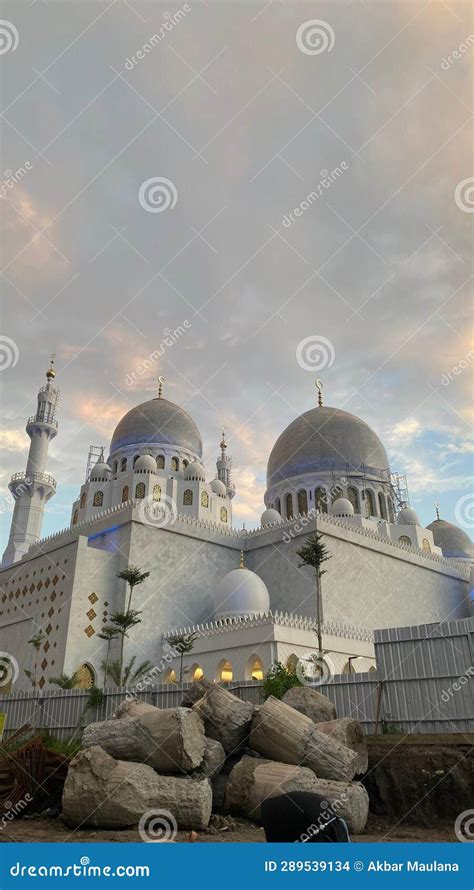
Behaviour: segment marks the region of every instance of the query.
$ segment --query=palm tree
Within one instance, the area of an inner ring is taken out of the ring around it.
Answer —
[[[180,656],[180,671],[179,682],[182,682],[183,676],[183,663],[184,655],[192,651],[196,639],[198,634],[195,633],[187,635],[172,635],[167,638],[166,639],[171,648],[176,650]]]
[[[317,625],[318,655],[321,660],[323,656],[322,637],[322,595],[321,580],[322,576],[327,571],[321,568],[323,563],[331,558],[326,546],[322,541],[323,536],[316,531],[300,549],[296,551],[302,562],[299,567],[306,566],[311,566],[315,572],[316,600],[316,617]]]
[[[36,689],[37,683],[37,676],[39,653],[45,636],[41,630],[40,630],[27,642],[32,645],[35,650],[35,659],[33,672],[25,669],[25,673],[32,685],[34,690]]]
[[[141,623],[141,619],[137,617],[142,613],[135,610],[129,610],[125,613],[117,612],[111,616],[111,622],[120,638],[120,652],[118,661],[120,670],[120,677],[122,676],[124,651],[124,642],[129,630],[133,627]]]
[[[150,576],[150,572],[142,572],[140,568],[136,566],[130,565],[118,573],[117,577],[125,581],[129,584],[130,590],[127,608],[127,611],[130,611],[133,592],[135,587],[142,583]]]
[[[98,634],[99,638],[107,642],[107,648],[105,661],[103,662],[104,666],[104,687],[105,687],[108,670],[108,665],[110,653],[110,649],[112,641],[116,639],[119,635],[118,629],[111,626],[112,625],[107,625],[102,628],[102,632]]]
[[[78,680],[78,675],[76,671],[74,674],[68,675],[67,673],[63,673],[56,677],[50,679],[49,682],[54,685],[58,685],[61,689],[71,689],[76,688]]]
[[[149,660],[143,661],[134,671],[134,666],[137,656],[133,656],[123,670],[119,660],[114,660],[107,665],[107,673],[112,680],[117,686],[122,687],[138,682],[142,677],[152,669],[153,665]],[[102,661],[102,667],[105,674],[105,661]]]

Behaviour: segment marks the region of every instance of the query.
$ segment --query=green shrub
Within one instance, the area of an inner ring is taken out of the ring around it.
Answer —
[[[275,662],[265,677],[263,689],[265,701],[270,696],[281,699],[288,690],[293,687],[302,685],[294,670],[285,666],[279,662]]]

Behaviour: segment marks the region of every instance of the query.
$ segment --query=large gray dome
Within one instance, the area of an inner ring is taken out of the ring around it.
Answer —
[[[474,559],[474,546],[468,535],[461,529],[455,525],[444,520],[436,520],[426,527],[432,531],[435,545],[440,547],[445,558],[467,558]]]
[[[198,456],[202,457],[202,441],[198,428],[188,413],[178,406],[168,400],[160,398],[156,398],[139,405],[130,410],[121,420],[115,430],[111,442],[110,451],[111,455],[118,450],[128,446],[153,445],[169,445],[185,449]]]
[[[389,464],[386,452],[379,438],[365,422],[351,414],[335,408],[321,406],[311,409],[294,420],[282,433],[273,447],[267,466],[267,486],[269,487],[285,479],[289,479],[303,474],[333,471],[339,472],[344,475],[361,472],[363,467],[366,473],[377,475],[385,482],[389,477]]]

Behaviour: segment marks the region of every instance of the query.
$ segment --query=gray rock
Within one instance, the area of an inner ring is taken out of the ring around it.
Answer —
[[[204,723],[206,736],[220,742],[228,754],[243,746],[247,740],[254,711],[254,707],[251,703],[243,701],[236,696],[216,684],[205,693],[203,697],[194,704],[193,711],[200,716]]]
[[[290,688],[283,697],[282,701],[291,707],[310,718],[314,722],[325,722],[331,720],[336,719],[336,710],[334,705],[328,697],[306,686]]]

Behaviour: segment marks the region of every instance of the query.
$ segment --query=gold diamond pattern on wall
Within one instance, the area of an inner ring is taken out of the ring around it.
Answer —
[[[41,677],[39,681],[38,685],[41,689],[43,688],[45,684],[45,680],[44,677]]]
[[[37,589],[38,591],[42,589],[43,585],[43,583],[41,580],[37,585]]]
[[[48,616],[51,618],[54,613],[54,608],[51,607],[48,612]]]
[[[90,621],[91,621],[95,618],[97,614],[92,607],[86,614]]]
[[[94,592],[90,594],[88,598],[92,605],[93,605],[98,601],[98,597],[95,592]]]
[[[46,652],[47,653],[50,647],[50,644],[47,640],[43,648],[44,652]]]
[[[47,635],[49,635],[51,633],[52,629],[52,625],[49,623],[45,630]]]
[[[84,629],[85,634],[90,638],[91,636],[95,634],[95,632],[94,628],[90,625],[88,627]]]
[[[50,599],[53,603],[56,598],[57,595],[55,591],[54,590],[50,596]]]
[[[31,594],[35,589],[35,585],[32,583],[30,586],[29,590]]]
[[[57,575],[56,574],[52,580],[53,585],[56,585],[59,579]]]
[[[48,663],[47,659],[45,657],[41,663],[41,666],[44,671],[48,664]]]
[[[50,586],[51,582],[49,578],[48,577],[45,583],[45,587],[46,589]]]
[[[7,597],[5,593],[2,597],[2,602],[4,603],[7,599]]]

